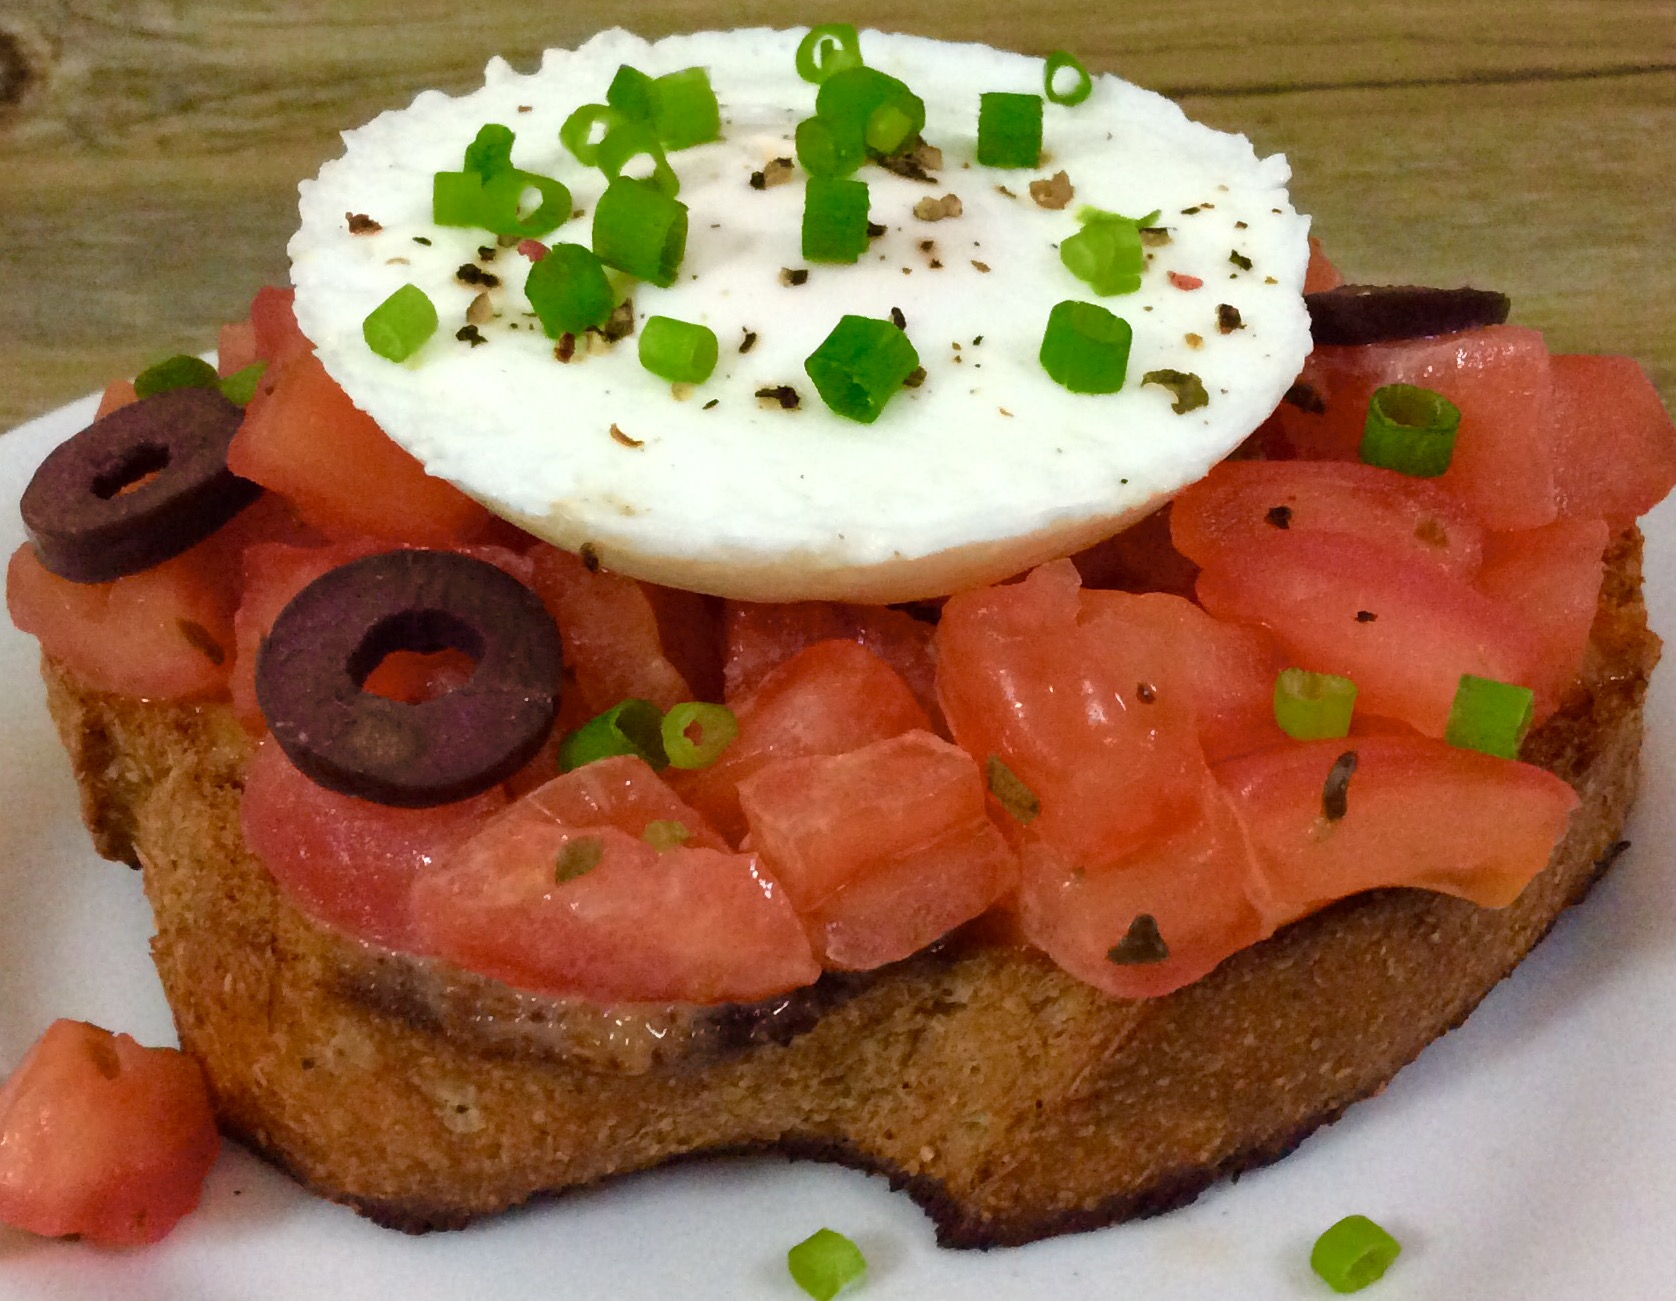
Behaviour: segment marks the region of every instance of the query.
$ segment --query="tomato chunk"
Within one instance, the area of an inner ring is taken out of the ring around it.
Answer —
[[[1604,576],[1604,552],[1609,541],[1608,528],[1603,520],[1562,519],[1541,528],[1488,535],[1484,564],[1475,582],[1478,589],[1509,608],[1519,611],[1531,629],[1538,649],[1538,660],[1531,685],[1546,709],[1557,702],[1576,679],[1584,658]]]
[[[986,813],[983,780],[976,763],[963,751],[923,731],[914,731],[839,755],[792,758],[768,764],[740,785],[740,800],[751,831],[751,841],[808,928],[817,956],[829,967],[864,971],[907,957],[988,908],[1017,882],[1014,856]]]
[[[1627,357],[1575,355],[1553,356],[1554,428],[1560,513],[1567,518],[1605,517],[1613,530],[1620,530],[1662,500],[1676,484],[1676,427],[1664,409],[1658,393],[1637,362]]]
[[[202,1187],[219,1151],[219,1137],[202,1072],[196,1061],[175,1049],[142,1047],[131,1038],[83,1022],[59,1020],[50,1025],[0,1091],[0,1222],[47,1236],[77,1235],[104,1246],[127,1246],[157,1242],[199,1203]]]
[[[578,828],[613,826],[631,836],[643,837],[652,823],[662,823],[663,838],[696,847],[726,850],[730,847],[696,809],[687,804],[640,757],[614,756],[585,765],[551,780],[524,797],[529,804],[563,825]]]

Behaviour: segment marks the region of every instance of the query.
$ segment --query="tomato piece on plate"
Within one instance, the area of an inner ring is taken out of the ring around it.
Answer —
[[[522,798],[562,825],[579,828],[613,826],[631,836],[644,837],[652,823],[663,824],[658,830],[666,844],[676,843],[725,851],[730,847],[698,811],[682,800],[650,766],[636,756],[611,756],[556,777]]]
[[[253,321],[247,320],[224,324],[219,329],[216,363],[218,374],[228,376],[258,361],[256,331]]]
[[[110,383],[104,391],[95,414],[95,420],[101,419],[115,411],[138,400],[133,382],[129,380],[117,380]]]
[[[418,872],[473,834],[508,802],[499,787],[467,800],[429,808],[405,809],[376,804],[318,786],[296,769],[271,738],[259,744],[246,775],[240,818],[246,843],[291,900],[313,919],[353,936],[404,951],[413,951],[418,943],[409,910],[409,893]]]
[[[1543,714],[1549,713],[1576,679],[1586,651],[1604,575],[1604,553],[1610,539],[1606,523],[1598,519],[1562,519],[1536,529],[1488,535],[1484,563],[1475,583],[1478,589],[1524,616],[1536,639],[1540,658],[1531,683]]]
[[[229,450],[228,463],[234,472],[286,497],[304,520],[332,537],[368,535],[410,544],[444,546],[476,540],[489,529],[491,516],[483,507],[445,481],[428,475],[419,461],[389,439],[349,398],[311,353],[269,365]]]
[[[203,1183],[216,1159],[220,1139],[199,1063],[175,1049],[143,1047],[131,1038],[82,1022],[61,1019],[51,1024],[0,1090],[0,1222],[46,1236],[78,1235],[102,1246],[129,1246],[157,1242],[199,1203]]]
[[[1554,426],[1560,515],[1569,518],[1604,517],[1613,530],[1620,530],[1662,500],[1676,484],[1676,428],[1647,376],[1635,359],[1615,356],[1561,355],[1553,356]]]
[[[751,842],[807,926],[816,954],[827,967],[863,971],[909,956],[990,907],[1016,883],[1016,859],[986,812],[983,777],[971,756],[925,731],[914,731],[838,755],[795,758],[770,763],[740,784],[740,801],[751,830]]]
[[[1260,544],[1225,554],[1202,572],[1197,589],[1204,608],[1218,618],[1266,625],[1295,666],[1347,676],[1358,686],[1357,712],[1398,719],[1433,737],[1441,737],[1461,674],[1468,673],[1533,687],[1539,679],[1540,652],[1535,634],[1519,613],[1455,578],[1379,544],[1343,534],[1278,531]]]
[[[1086,589],[1113,589],[1136,592],[1161,592],[1191,597],[1199,566],[1177,549],[1172,537],[1172,503],[1158,509],[1123,531],[1072,556]]]
[[[268,362],[271,368],[312,353],[313,345],[302,333],[294,315],[294,289],[265,286],[257,291],[253,299],[249,315],[254,342],[254,356]]]
[[[809,755],[841,753],[913,730],[930,730],[930,719],[903,678],[886,663],[854,641],[838,640],[814,643],[768,673],[757,688],[734,703],[739,732],[716,762],[705,768],[667,774],[671,785],[734,845],[747,831],[737,789],[740,782],[773,760]]]
[[[1335,288],[1344,283],[1344,277],[1325,254],[1321,244],[1313,235],[1308,238],[1309,255],[1303,288],[1304,293],[1321,292]]]
[[[568,827],[526,798],[416,880],[411,907],[425,947],[458,965],[534,992],[604,1001],[645,1001],[708,1004],[756,1001],[812,983],[821,972],[790,902],[753,855],[679,846],[662,850],[613,826]]]
[[[1183,490],[1174,501],[1170,526],[1176,547],[1201,566],[1208,564],[1225,552],[1260,543],[1279,531],[1344,533],[1383,543],[1456,577],[1471,580],[1482,559],[1484,530],[1461,500],[1438,481],[1413,477],[1355,461],[1245,461],[1220,462],[1205,478]]]
[[[1579,800],[1567,782],[1539,768],[1418,737],[1381,736],[1294,743],[1245,755],[1218,766],[1216,773],[1246,829],[1281,922],[1360,891],[1389,886],[1417,887],[1463,897],[1486,907],[1505,907],[1546,864]],[[1324,814],[1323,791],[1336,760],[1349,750],[1358,756],[1344,791],[1344,813],[1335,819]]]

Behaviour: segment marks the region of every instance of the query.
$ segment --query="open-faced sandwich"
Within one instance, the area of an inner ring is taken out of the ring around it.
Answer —
[[[947,1246],[1015,1244],[1177,1206],[1220,1177],[1283,1155],[1461,1021],[1610,862],[1636,782],[1643,691],[1659,649],[1643,618],[1636,519],[1676,484],[1676,431],[1633,361],[1552,354],[1493,291],[1344,286],[1287,199],[1285,162],[1189,121],[1165,100],[1075,64],[838,29],[697,34],[650,44],[613,32],[458,100],[430,93],[346,136],[346,153],[304,186],[290,291],[267,290],[222,337],[218,369],[180,358],[111,391],[96,423],[48,457],[22,501],[31,540],[10,561],[10,614],[41,641],[50,704],[100,853],[142,866],[158,929],[153,952],[186,1051],[204,1066],[220,1126],[327,1196],[406,1230],[453,1227],[532,1197],[698,1152],[772,1149],[886,1172],[928,1210]]]

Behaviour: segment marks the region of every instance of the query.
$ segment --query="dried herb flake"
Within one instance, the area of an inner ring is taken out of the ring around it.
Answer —
[[[567,841],[558,852],[555,861],[554,880],[556,884],[563,884],[581,877],[597,866],[603,856],[604,842],[600,836],[586,836]]]
[[[1208,404],[1208,396],[1202,381],[1196,374],[1172,369],[1149,371],[1142,378],[1142,384],[1156,384],[1167,389],[1175,395],[1170,408],[1177,414],[1185,414]]]
[[[1028,825],[1040,812],[1040,801],[1028,787],[997,755],[992,754],[986,759],[985,774],[989,791],[1012,817],[1021,825]]]

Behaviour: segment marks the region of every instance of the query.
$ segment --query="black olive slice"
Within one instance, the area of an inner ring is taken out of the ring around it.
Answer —
[[[275,739],[297,767],[320,786],[377,803],[401,807],[426,807],[468,798],[506,779],[536,754],[553,726],[561,662],[558,629],[534,592],[492,564],[458,553],[413,549],[371,555],[331,570],[303,589],[281,612],[259,650],[256,668],[257,699]],[[388,654],[400,650],[429,653],[446,649],[462,651],[477,662],[472,678],[458,688],[419,703],[402,703],[362,689],[368,676]]]
[[[213,533],[260,494],[260,486],[233,474],[227,467],[227,449],[243,418],[243,410],[213,388],[184,388],[160,393],[118,409],[82,430],[47,456],[24,491],[20,507],[25,527],[44,567],[63,578],[86,583],[104,582],[146,569],[179,554]]]
[[[1342,285],[1334,289],[1305,295],[1315,345],[1359,345],[1432,336],[1506,322],[1510,308],[1510,298],[1498,292],[1468,288],[1448,289],[1413,286]]]

